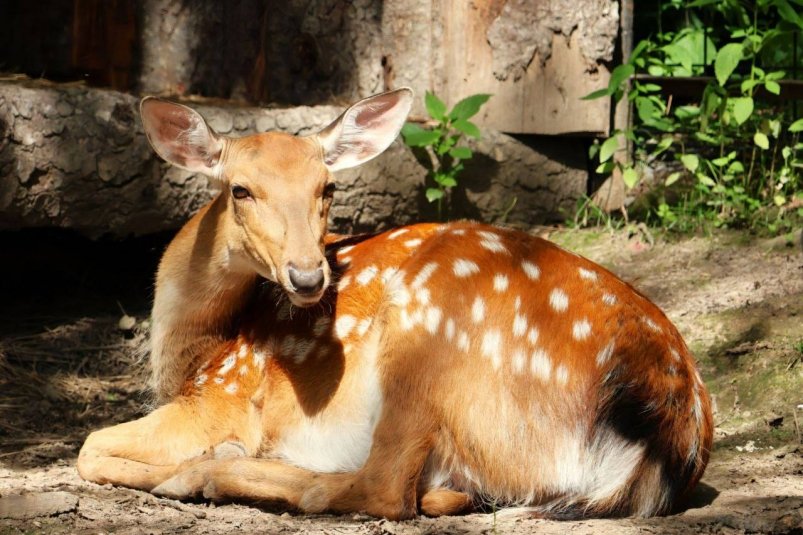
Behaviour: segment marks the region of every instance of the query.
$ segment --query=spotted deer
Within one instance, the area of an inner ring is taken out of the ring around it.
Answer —
[[[412,225],[385,232],[350,237],[326,234],[335,171],[360,164],[382,153],[396,137],[411,107],[412,91],[399,89],[357,102],[317,135],[298,137],[282,133],[263,133],[236,139],[219,136],[190,108],[147,97],[140,106],[145,130],[156,152],[174,165],[211,176],[223,190],[179,232],[164,254],[157,275],[152,334],[153,387],[164,404],[143,418],[91,433],[79,454],[78,471],[87,480],[144,489],[166,497],[277,502],[303,512],[364,512],[393,519],[461,513],[489,503],[519,506],[525,514],[556,518],[663,514],[672,510],[697,483],[707,463],[713,436],[710,399],[683,338],[663,313],[639,292],[599,265],[527,233],[470,222]]]

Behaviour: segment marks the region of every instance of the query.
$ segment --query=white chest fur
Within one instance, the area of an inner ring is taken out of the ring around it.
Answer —
[[[353,472],[362,467],[368,457],[373,441],[373,433],[382,411],[383,397],[377,363],[379,349],[380,333],[376,330],[365,337],[363,343],[354,346],[355,355],[346,355],[350,359],[357,359],[353,367],[348,367],[337,393],[325,409],[312,417],[304,417],[296,424],[285,430],[273,450],[273,455],[299,467],[319,472]]]

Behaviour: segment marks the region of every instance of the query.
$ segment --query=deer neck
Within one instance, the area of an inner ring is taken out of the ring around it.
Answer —
[[[158,269],[152,316],[151,341],[151,386],[158,402],[167,401],[179,393],[180,388],[201,358],[209,355],[214,346],[235,335],[237,317],[253,296],[257,277],[256,273],[246,270],[232,258],[227,245],[226,204],[224,197],[218,196],[212,203],[201,210],[181,230],[167,248]]]

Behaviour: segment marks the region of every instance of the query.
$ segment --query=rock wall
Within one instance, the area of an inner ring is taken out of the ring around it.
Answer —
[[[28,227],[67,227],[92,237],[137,235],[177,228],[213,195],[206,178],[170,166],[158,159],[145,138],[137,111],[138,99],[131,95],[112,91],[24,80],[0,83],[0,230]],[[468,163],[460,188],[456,191],[453,216],[528,225],[564,218],[559,209],[571,210],[586,187],[585,152],[581,140],[533,138],[526,144],[491,130],[475,146],[478,155]],[[423,196],[424,171],[408,148],[398,140],[385,154],[362,167],[337,174],[340,185],[331,214],[333,230],[357,233],[435,217]],[[220,134],[235,136],[276,129],[300,135],[312,134],[329,123],[342,111],[340,107],[324,106],[265,109],[191,102]],[[505,214],[515,198],[515,206]]]

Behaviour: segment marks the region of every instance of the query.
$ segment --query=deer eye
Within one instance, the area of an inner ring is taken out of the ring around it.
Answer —
[[[243,199],[250,198],[251,194],[249,190],[244,187],[237,185],[231,186],[231,192],[234,198],[240,200],[238,199]]]
[[[334,193],[336,189],[336,185],[333,183],[327,183],[324,187],[323,194],[325,197],[329,198],[333,197]]]

